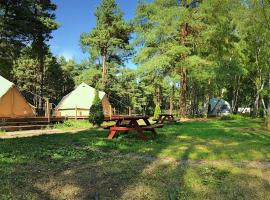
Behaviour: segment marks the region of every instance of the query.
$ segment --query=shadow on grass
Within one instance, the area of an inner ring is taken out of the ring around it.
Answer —
[[[247,133],[243,133],[232,130],[212,130],[206,131],[198,126],[212,127],[211,122],[206,125],[185,123],[166,126],[158,130],[159,134],[155,140],[143,141],[137,139],[136,134],[111,140],[106,139],[107,131],[93,129],[74,134],[70,133],[55,135],[45,135],[36,137],[0,140],[0,199],[9,199],[206,199],[235,199],[239,196],[243,199],[265,199],[263,195],[269,192],[269,180],[264,180],[258,176],[259,172],[251,174],[245,169],[239,169],[232,166],[227,168],[204,165],[193,166],[187,162],[173,163],[160,160],[160,157],[166,158],[171,157],[181,161],[192,159],[224,159],[233,158],[237,159],[258,158],[256,154],[248,157],[251,152],[256,151],[263,155],[269,155],[269,141],[264,137]]]

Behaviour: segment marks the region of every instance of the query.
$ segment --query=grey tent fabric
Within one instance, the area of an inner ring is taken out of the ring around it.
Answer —
[[[223,99],[217,98],[213,98],[209,100],[208,111],[208,115],[213,116],[223,115],[227,115],[231,113],[231,107],[229,103]]]

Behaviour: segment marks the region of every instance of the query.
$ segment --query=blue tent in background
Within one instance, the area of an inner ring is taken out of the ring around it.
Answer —
[[[231,113],[231,107],[229,103],[223,99],[217,98],[213,98],[209,100],[208,108],[208,112],[207,115],[210,116],[218,116],[227,115]]]

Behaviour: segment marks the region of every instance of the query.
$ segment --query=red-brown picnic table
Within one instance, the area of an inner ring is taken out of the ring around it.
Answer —
[[[154,137],[157,134],[155,130],[155,128],[159,128],[163,126],[163,124],[158,125],[160,126],[155,125],[151,125],[148,119],[150,118],[147,116],[127,116],[121,115],[119,116],[113,116],[106,118],[105,117],[105,121],[116,121],[115,125],[113,126],[108,127],[110,130],[108,136],[109,139],[111,139],[117,135],[117,131],[124,131],[124,134],[128,134],[129,131],[136,131],[141,139],[145,140],[147,139],[144,133],[145,131],[149,131],[153,133]],[[143,120],[145,124],[146,125],[141,125],[137,122],[140,120]]]
[[[163,124],[165,121],[170,122],[176,122],[176,120],[174,118],[173,114],[159,114],[159,117],[156,121],[157,125],[159,123]]]

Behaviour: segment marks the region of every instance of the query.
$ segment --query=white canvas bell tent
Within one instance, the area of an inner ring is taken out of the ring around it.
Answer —
[[[58,105],[56,106],[54,114],[55,116],[74,117],[88,117],[89,115],[89,110],[92,105],[92,103],[94,99],[95,93],[95,89],[92,87],[84,83],[81,83],[77,88],[62,98],[62,99]],[[109,113],[110,108],[110,104],[108,99],[105,93],[101,91],[99,91],[99,98],[101,99],[103,108],[104,115],[108,115]]]
[[[34,112],[32,108],[18,89],[15,84],[9,81],[0,75],[0,117],[6,117],[10,118],[21,117],[29,117],[34,116]]]

